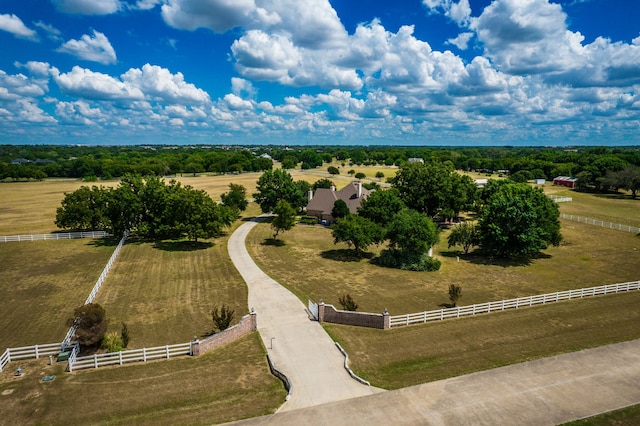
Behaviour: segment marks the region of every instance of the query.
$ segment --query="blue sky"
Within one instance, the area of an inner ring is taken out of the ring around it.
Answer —
[[[640,145],[640,2],[636,0],[370,0],[363,2],[348,0],[10,0],[0,3],[0,143],[19,144],[253,144],[542,145]]]

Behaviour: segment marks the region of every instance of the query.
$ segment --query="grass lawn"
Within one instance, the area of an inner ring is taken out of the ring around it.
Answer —
[[[66,319],[72,315],[75,308],[82,305],[96,282],[116,245],[106,245],[98,240],[81,239],[70,240],[0,243],[0,268],[2,272],[0,285],[0,352],[9,347],[61,342],[67,332]]]
[[[80,424],[139,425],[214,424],[272,413],[284,400],[286,393],[281,381],[270,375],[264,349],[257,333],[252,333],[235,342],[198,357],[187,357],[121,367],[82,371],[70,374],[63,372],[64,364],[48,366],[46,360],[31,360],[20,363],[25,373],[21,378],[15,378],[10,367],[0,374],[0,402],[3,425],[40,424],[57,425]],[[44,375],[56,375],[52,382],[41,382]]]
[[[195,336],[201,337],[211,332],[214,326],[210,314],[212,308],[225,304],[235,309],[234,324],[247,312],[247,287],[228,258],[226,246],[227,237],[201,242],[195,248],[191,242],[166,242],[159,244],[151,242],[127,242],[96,300],[104,307],[110,320],[110,331],[119,331],[122,322],[126,322],[131,335],[130,348],[137,348],[187,342]]]
[[[350,294],[359,305],[359,311],[382,312],[386,307],[392,315],[439,309],[441,304],[448,302],[448,286],[453,283],[462,286],[463,294],[459,304],[464,305],[571,289],[639,280],[640,238],[628,233],[610,230],[585,224],[563,221],[562,232],[566,242],[558,247],[551,247],[539,258],[523,263],[498,260],[494,261],[475,255],[462,255],[447,249],[446,234],[441,235],[441,241],[436,247],[435,256],[443,262],[440,271],[428,273],[398,270],[376,266],[369,258],[353,258],[345,244],[334,245],[330,230],[324,227],[299,225],[281,235],[284,246],[264,245],[265,239],[271,237],[269,224],[260,224],[252,231],[247,241],[250,252],[259,265],[273,277],[291,289],[303,302],[309,299],[334,304],[339,308],[338,298],[346,293]],[[377,254],[379,249],[372,248],[371,255]]]

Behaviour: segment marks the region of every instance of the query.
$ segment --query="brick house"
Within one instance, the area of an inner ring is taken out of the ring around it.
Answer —
[[[307,215],[317,217],[319,222],[325,224],[331,224],[335,219],[331,214],[336,200],[341,199],[346,203],[351,213],[357,213],[358,206],[360,208],[361,201],[367,197],[372,191],[364,188],[360,180],[349,184],[339,191],[333,186],[330,188],[319,188],[314,192],[310,189],[308,194],[309,200],[306,209]]]

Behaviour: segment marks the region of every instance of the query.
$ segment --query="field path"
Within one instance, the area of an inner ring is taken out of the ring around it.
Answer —
[[[310,320],[304,306],[297,297],[268,276],[254,263],[245,246],[245,238],[260,218],[242,224],[231,236],[228,242],[228,252],[233,262],[248,286],[248,298],[249,306],[257,311],[258,330],[273,364],[288,377],[292,385],[291,398],[281,407],[280,411],[286,411],[378,393],[383,390],[361,384],[350,377],[344,368],[344,359],[332,340],[322,328],[318,322]]]

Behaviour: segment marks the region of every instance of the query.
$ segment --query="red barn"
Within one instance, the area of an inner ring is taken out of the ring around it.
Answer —
[[[555,178],[554,177],[553,183],[554,185],[558,185],[567,187],[573,189],[575,189],[577,182],[577,178],[573,177],[559,176]]]

